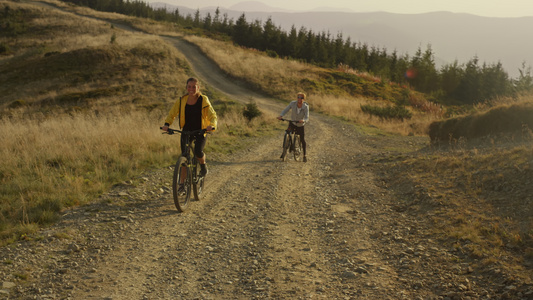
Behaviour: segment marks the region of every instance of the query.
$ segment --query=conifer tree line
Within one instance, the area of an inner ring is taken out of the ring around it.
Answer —
[[[453,103],[472,104],[502,96],[512,96],[519,92],[533,91],[533,79],[531,68],[522,63],[518,78],[510,78],[500,62],[494,63],[480,63],[477,56],[462,64],[457,61],[437,68],[434,59],[434,53],[429,44],[424,51],[419,47],[414,55],[400,54],[395,50],[390,52],[385,48],[370,47],[366,44],[352,42],[350,37],[344,38],[341,32],[334,35],[329,32],[316,33],[304,27],[298,29],[294,26],[287,32],[275,25],[271,18],[264,22],[258,20],[248,21],[244,13],[236,20],[230,19],[217,8],[214,14],[208,13],[202,18],[199,9],[193,14],[181,15],[178,9],[169,12],[164,8],[154,9],[144,2],[139,0],[64,0],[73,4],[87,6],[95,10],[112,12],[170,22],[185,28],[198,29],[213,36],[228,36],[236,45],[265,51],[269,56],[295,59],[327,68],[336,68],[341,64],[362,73],[365,72],[387,81],[409,86],[418,91],[426,93],[433,99],[442,102]]]

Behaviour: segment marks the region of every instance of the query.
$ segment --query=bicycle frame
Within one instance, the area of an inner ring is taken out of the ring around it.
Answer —
[[[191,140],[191,136],[207,133],[205,129],[188,132],[169,128],[167,134],[172,135],[179,132],[185,139],[185,150],[178,159],[174,169],[173,182],[173,196],[175,205],[179,212],[183,212],[187,206],[191,196],[191,191],[192,191],[196,200],[199,200],[204,184],[204,177],[199,175],[199,163],[193,152],[193,143]],[[180,188],[181,184],[183,186],[182,191]]]
[[[286,162],[287,152],[292,152],[294,156],[295,161],[299,161],[301,155],[302,149],[300,137],[295,131],[294,129],[290,128],[285,131],[283,141],[283,145],[282,160]],[[288,120],[282,118],[281,120],[284,121],[292,122],[293,124],[298,121]]]

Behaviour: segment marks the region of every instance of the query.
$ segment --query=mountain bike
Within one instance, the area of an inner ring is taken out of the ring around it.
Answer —
[[[199,163],[193,151],[194,147],[190,137],[197,135],[205,134],[206,130],[204,129],[192,131],[183,131],[169,128],[164,134],[172,135],[180,132],[182,136],[186,136],[185,140],[186,140],[185,152],[179,157],[175,165],[172,183],[173,197],[175,206],[179,212],[184,212],[191,198],[192,193],[198,202],[203,189],[205,181],[205,177],[201,176]]]
[[[286,161],[287,157],[287,153],[293,153],[295,161],[299,161],[301,156],[302,150],[302,145],[300,137],[293,129],[287,129],[285,133],[283,138],[282,155],[281,157],[282,161]],[[292,122],[294,125],[297,121],[290,120],[284,119],[280,119],[283,121]]]

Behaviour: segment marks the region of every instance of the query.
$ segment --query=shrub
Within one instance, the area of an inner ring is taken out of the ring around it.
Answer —
[[[8,108],[18,108],[26,105],[26,102],[24,100],[20,99],[14,101],[8,105]]]
[[[247,104],[243,110],[243,116],[249,121],[251,121],[253,119],[262,115],[262,113],[255,102],[249,102],[251,103]]]
[[[115,33],[113,33],[111,37],[110,42],[111,44],[115,44],[116,42],[116,38],[117,38]]]
[[[361,110],[365,113],[372,115],[378,116],[382,119],[401,119],[399,120],[409,119],[412,117],[412,113],[404,107],[399,105],[394,106],[382,107],[367,105],[361,105]]]
[[[0,54],[8,54],[10,53],[10,49],[9,46],[3,43],[0,43]]]
[[[280,56],[273,50],[268,49],[267,51],[266,49],[266,54],[270,57],[274,58],[278,58]]]
[[[507,133],[522,133],[529,128],[533,128],[533,120],[531,117],[533,114],[533,105],[513,105],[511,106],[502,106],[493,108],[486,112],[468,116],[449,119],[444,121],[440,121],[432,123],[429,128],[429,134],[431,141],[435,142],[440,141],[447,141],[451,139],[457,139],[464,138],[471,139],[485,136],[502,134]]]

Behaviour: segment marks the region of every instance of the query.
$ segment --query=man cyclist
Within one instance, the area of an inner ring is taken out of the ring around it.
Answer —
[[[305,139],[304,128],[305,124],[309,121],[309,106],[307,102],[305,102],[306,96],[304,93],[300,92],[297,95],[297,100],[290,102],[288,106],[282,111],[278,119],[281,120],[285,114],[292,110],[291,115],[291,120],[296,122],[289,122],[288,126],[287,131],[294,130],[300,137],[302,144],[304,157],[302,161],[307,162],[306,151],[306,144]],[[282,153],[281,159],[284,158]]]

